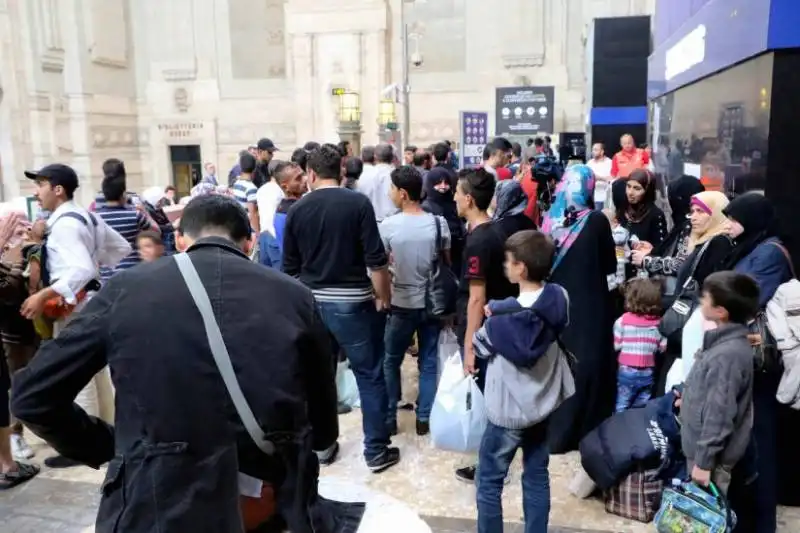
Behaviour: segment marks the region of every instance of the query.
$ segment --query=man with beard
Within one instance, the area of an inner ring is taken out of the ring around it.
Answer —
[[[273,141],[267,138],[263,138],[258,141],[256,149],[257,166],[253,178],[253,182],[258,188],[270,181],[271,175],[268,164],[273,160],[274,153],[278,150]]]

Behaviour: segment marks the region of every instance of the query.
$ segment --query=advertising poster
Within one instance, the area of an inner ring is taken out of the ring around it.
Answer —
[[[488,141],[488,112],[476,112],[462,111],[460,114],[460,128],[461,132],[459,150],[459,168],[463,168],[479,166],[482,164],[482,158],[483,150]]]
[[[542,133],[553,133],[554,127],[553,113],[554,109],[554,86],[544,86],[532,87],[508,87],[496,89],[496,101],[495,105],[496,119],[495,130],[498,135],[536,135]]]

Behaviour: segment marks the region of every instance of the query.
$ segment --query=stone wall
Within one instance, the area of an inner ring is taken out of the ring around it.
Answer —
[[[488,110],[493,130],[494,87],[528,83],[555,86],[555,131],[584,130],[585,42],[588,24],[596,17],[653,13],[655,0],[510,0],[504,3],[430,0],[402,4],[400,0],[168,0],[0,0],[0,86],[4,95],[0,105],[0,161],[6,198],[27,192],[30,184],[20,177],[22,169],[58,160],[75,165],[84,180],[82,199],[89,199],[99,187],[99,167],[104,158],[113,156],[125,159],[133,189],[172,182],[169,145],[200,145],[203,160],[216,162],[222,176],[235,161],[239,150],[266,135],[282,149],[282,157],[307,140],[337,141],[337,97],[330,95],[333,87],[345,87],[360,93],[364,143],[376,142],[378,111],[382,88],[401,81],[401,4],[411,32],[410,47],[425,58],[420,68],[411,67],[411,143],[423,145],[446,138],[457,140],[460,110]]]

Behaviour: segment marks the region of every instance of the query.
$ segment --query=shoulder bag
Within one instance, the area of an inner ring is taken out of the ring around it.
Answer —
[[[188,254],[181,253],[173,256],[175,260],[181,275],[202,318],[210,349],[215,363],[238,414],[249,435],[260,450],[270,456],[275,454],[276,448],[274,443],[270,441],[256,419],[243,393],[235,374],[229,353],[226,347],[207,292]]]
[[[426,286],[426,310],[429,316],[439,318],[455,314],[458,285],[458,280],[452,269],[442,263],[443,244],[439,216],[432,215],[434,222],[436,239],[435,244],[435,253]]]
[[[704,243],[691,265],[689,275],[673,304],[664,314],[659,324],[659,332],[665,337],[670,340],[674,339],[676,334],[680,333],[696,308],[699,302],[700,293],[699,295],[700,288],[695,278],[695,272],[701,260],[711,241]]]
[[[769,373],[776,371],[781,371],[783,367],[782,354],[778,347],[778,343],[771,331],[769,327],[767,316],[765,309],[760,309],[752,323],[749,326],[750,333],[759,335],[761,340],[758,344],[753,345],[754,357],[754,367],[756,371]],[[793,262],[787,249],[778,241],[770,240],[767,244],[777,247],[783,254],[787,262],[792,278],[796,278],[796,274]]]

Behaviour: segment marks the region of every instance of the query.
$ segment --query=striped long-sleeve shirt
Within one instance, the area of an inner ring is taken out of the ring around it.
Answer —
[[[667,339],[661,335],[658,329],[659,317],[640,316],[625,312],[614,324],[614,348],[619,354],[618,361],[622,365],[638,368],[653,368],[656,363],[656,354],[665,352],[667,345]]]
[[[119,264],[114,268],[100,267],[101,280],[106,281],[116,272],[132,267],[139,263],[140,259],[136,245],[136,240],[139,233],[151,228],[151,223],[145,214],[134,207],[128,206],[110,205],[106,204],[95,211],[104,220],[109,227],[121,235],[131,246],[132,250],[130,254],[121,260]]]

